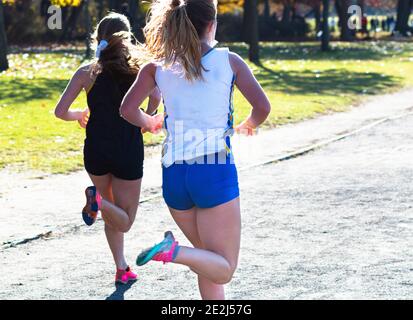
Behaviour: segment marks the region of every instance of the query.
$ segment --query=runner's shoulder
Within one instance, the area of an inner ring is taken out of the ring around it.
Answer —
[[[96,72],[94,72],[94,67],[97,65],[93,62],[89,62],[91,63],[84,64],[79,67],[75,72],[73,76],[73,80],[81,82],[84,87],[89,87],[90,83],[91,83],[95,80],[96,76],[95,77]]]
[[[157,69],[160,64],[161,63],[153,62],[149,62],[145,64],[144,64],[141,69],[141,72],[148,73],[154,75]]]
[[[248,68],[248,65],[240,55],[234,52],[229,51],[229,60],[234,73],[236,74],[241,70],[244,68]]]

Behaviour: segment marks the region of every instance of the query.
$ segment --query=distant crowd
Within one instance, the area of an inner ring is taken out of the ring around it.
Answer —
[[[361,22],[361,26],[354,30],[352,30],[353,34],[360,33],[365,36],[369,36],[381,32],[387,32],[393,35],[395,34],[396,22],[396,17],[391,15],[384,17],[373,16],[363,15]],[[339,26],[338,20],[334,18],[329,21],[331,31],[335,32]],[[354,17],[353,23],[357,26],[357,21]]]
[[[395,29],[396,23],[396,18],[393,16],[388,16],[384,18],[380,18],[375,16],[371,17],[364,15],[362,19],[362,30],[361,28],[362,33],[368,34],[371,32],[375,33],[380,32],[388,32],[393,33]]]

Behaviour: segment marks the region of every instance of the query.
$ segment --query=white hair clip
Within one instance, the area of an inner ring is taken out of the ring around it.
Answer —
[[[99,44],[96,50],[96,58],[98,58],[99,60],[102,51],[108,46],[108,42],[105,40],[101,40],[99,43]]]

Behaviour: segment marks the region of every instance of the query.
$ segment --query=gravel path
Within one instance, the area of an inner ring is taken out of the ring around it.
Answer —
[[[304,156],[274,165],[262,166],[240,173],[242,199],[243,231],[240,265],[233,281],[226,290],[229,299],[355,299],[364,298],[413,299],[413,204],[412,200],[413,188],[413,115],[391,121]],[[104,236],[102,222],[91,228],[79,228],[63,234],[52,233],[49,238],[7,249],[0,250],[1,269],[0,278],[0,299],[91,299],[199,299],[194,275],[184,267],[151,263],[137,270],[141,279],[133,285],[115,288],[113,284],[113,266]],[[25,217],[15,217],[15,210],[8,211],[6,218],[2,211],[0,231],[4,240],[12,237],[10,230],[20,237],[24,233],[11,227],[25,223],[30,231],[41,230],[47,222],[49,227],[56,227],[62,220],[72,226],[79,222],[77,207],[66,208],[62,205],[75,196],[87,177],[75,180],[83,174],[64,176],[55,176],[41,180],[28,179],[29,201],[11,202],[19,188],[9,179],[9,190],[2,186],[2,208],[18,210]],[[161,199],[142,204],[135,225],[127,236],[127,257],[133,262],[139,250],[157,241],[165,230],[171,229],[182,243],[187,243],[174,224]],[[377,104],[375,118],[355,117],[354,113],[363,114],[373,107],[365,106],[346,114],[332,115],[294,126],[273,131],[277,138],[295,131],[297,147],[308,140],[304,133],[308,123],[318,124],[318,129],[325,133],[332,127],[329,136],[342,132],[386,114]],[[156,191],[156,174],[146,185],[146,195]],[[50,209],[48,194],[52,195],[56,206]],[[407,108],[406,103],[404,108],[394,108],[393,113],[399,113]],[[266,144],[255,146],[266,154]],[[264,144],[266,137],[262,136],[254,142]],[[43,209],[47,219],[37,220]],[[284,144],[283,140],[273,140],[273,145]],[[248,163],[243,157],[238,156],[242,165]],[[336,119],[335,127],[327,123]],[[56,191],[56,186],[64,187],[63,191]],[[292,143],[284,151],[296,146]],[[261,154],[260,161],[268,156]]]

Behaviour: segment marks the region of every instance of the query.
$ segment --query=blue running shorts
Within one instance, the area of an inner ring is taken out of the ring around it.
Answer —
[[[177,210],[188,210],[194,207],[203,208],[212,208],[230,201],[239,197],[239,191],[237,170],[231,155],[222,154],[216,153],[216,154],[204,156],[190,161],[184,161],[175,163],[168,167],[163,166],[163,196],[167,205],[171,208]]]

